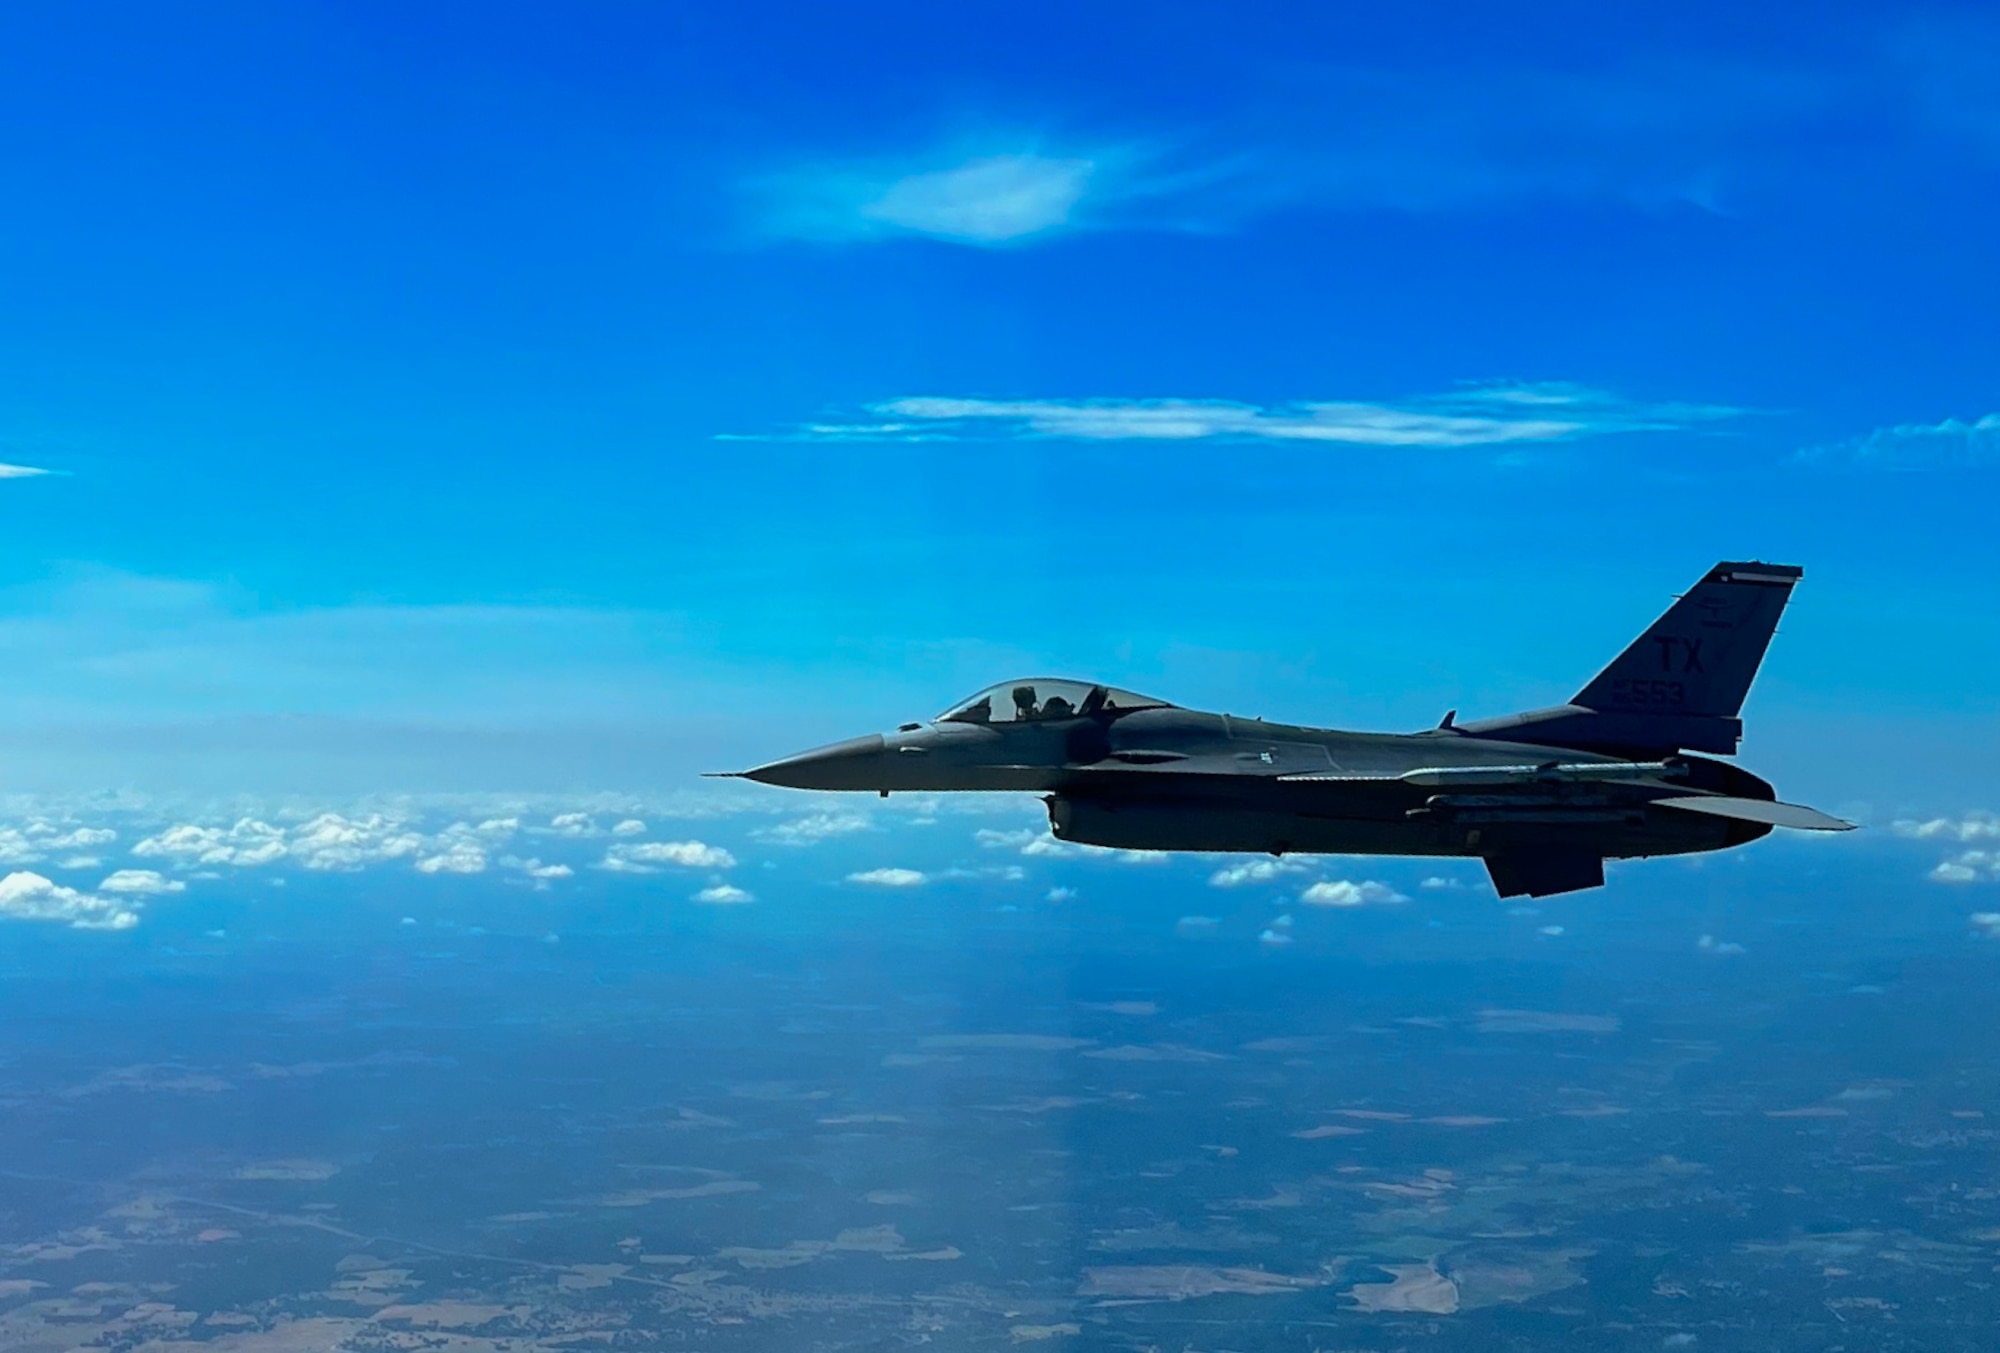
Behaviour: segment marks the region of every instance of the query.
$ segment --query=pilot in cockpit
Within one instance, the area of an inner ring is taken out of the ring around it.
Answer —
[[[1036,718],[1038,713],[1034,686],[1022,685],[1012,688],[1012,698],[1016,712],[1015,717],[1017,721],[1027,721]]]

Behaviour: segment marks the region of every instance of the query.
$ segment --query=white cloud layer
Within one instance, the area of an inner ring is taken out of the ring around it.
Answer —
[[[79,929],[123,930],[138,925],[139,917],[133,905],[57,884],[43,875],[26,871],[17,871],[0,878],[0,919],[57,922]]]
[[[1423,449],[1561,442],[1613,434],[1680,430],[1733,417],[1742,411],[1721,406],[1633,402],[1608,392],[1566,382],[1474,384],[1455,392],[1392,403],[1353,401],[1304,402],[1271,408],[1213,399],[1070,400],[916,396],[893,399],[870,407],[874,422],[814,424],[770,439],[852,442],[1034,440],[1282,442]]]

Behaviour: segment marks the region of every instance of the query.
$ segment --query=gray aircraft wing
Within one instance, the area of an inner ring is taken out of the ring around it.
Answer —
[[[1858,825],[1801,805],[1771,801],[1722,796],[1690,796],[1654,800],[1651,805],[1743,821],[1803,830],[1826,831],[1845,831],[1854,829]]]

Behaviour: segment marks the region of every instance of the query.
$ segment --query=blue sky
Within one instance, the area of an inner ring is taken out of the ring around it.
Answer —
[[[1715,558],[1759,556],[1808,568],[1751,712],[1747,760],[1799,798],[1949,812],[1988,805],[2000,715],[1994,500],[2000,481],[2000,23],[1978,6],[1091,6],[464,6],[53,6],[0,19],[0,462],[50,472],[0,480],[0,784],[494,789],[656,786],[934,710],[1017,670],[1094,674],[1191,703],[1338,725],[1408,727],[1561,700]]]

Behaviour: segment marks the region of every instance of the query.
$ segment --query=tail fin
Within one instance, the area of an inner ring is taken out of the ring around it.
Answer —
[[[1740,710],[1801,570],[1795,566],[1723,562],[1710,571],[1565,706],[1459,727],[1475,735],[1545,745],[1652,754],[1684,750],[1735,753],[1741,733]]]
[[[1648,630],[1574,697],[1570,703],[1599,711],[1625,711],[1734,720],[1740,711],[1794,585],[1802,575],[1800,567],[1725,562],[1717,566],[1663,614]]]

